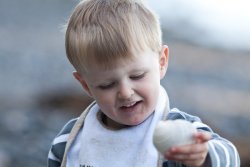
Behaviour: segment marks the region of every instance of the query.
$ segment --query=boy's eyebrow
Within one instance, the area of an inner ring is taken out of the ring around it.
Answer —
[[[117,81],[113,80],[107,81],[108,80],[104,81],[96,82],[89,84],[92,85],[94,87],[98,87],[102,85],[106,85],[111,84]]]
[[[138,72],[144,72],[148,71],[147,67],[138,67],[135,69],[131,70],[132,74],[134,71],[135,73]]]
[[[108,77],[100,79],[98,79],[98,77],[93,79],[91,82],[92,85],[95,85],[108,83],[112,82],[116,80],[114,76],[109,77],[108,75]]]

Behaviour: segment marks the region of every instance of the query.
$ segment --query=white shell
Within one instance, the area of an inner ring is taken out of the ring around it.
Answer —
[[[167,121],[160,121],[157,125],[154,132],[153,137],[153,141],[155,146],[159,152],[163,154],[170,148],[174,146],[178,146],[187,144],[191,144],[194,143],[194,136],[193,138],[194,133],[198,130],[189,122],[184,120],[169,120]]]

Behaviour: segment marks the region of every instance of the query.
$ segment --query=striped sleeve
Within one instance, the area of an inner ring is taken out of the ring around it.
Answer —
[[[237,151],[234,145],[230,142],[225,139],[219,138],[221,139],[214,139],[209,141],[209,153],[211,160],[212,166],[215,167],[225,166],[226,167],[239,167],[240,165],[240,159]]]
[[[68,139],[69,134],[75,123],[77,119],[73,119],[66,124],[55,138],[52,143],[51,149],[49,150],[48,159],[48,167],[60,167],[62,159],[63,159],[64,152],[66,144],[66,143]]]
[[[182,119],[186,120],[190,122],[196,127],[198,131],[206,131],[211,133],[212,137],[212,139],[208,142],[209,152],[209,156],[211,161],[212,167],[240,167],[240,158],[237,150],[235,146],[229,141],[219,136],[218,134],[214,133],[212,129],[207,125],[201,122],[200,118],[191,115],[181,111],[175,108],[170,111],[167,118],[169,120]]]

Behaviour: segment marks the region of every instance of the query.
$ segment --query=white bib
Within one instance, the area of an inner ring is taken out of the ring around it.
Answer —
[[[72,147],[69,151],[67,159],[67,166],[70,167],[146,167],[156,167],[158,160],[158,153],[156,149],[153,144],[153,132],[157,122],[162,119],[164,110],[169,109],[168,102],[168,98],[165,90],[161,89],[159,99],[155,111],[149,118],[139,125],[118,130],[111,130],[106,128],[101,124],[97,118],[97,112],[99,112],[99,106],[97,105],[93,106],[85,119],[83,128],[78,135]]]

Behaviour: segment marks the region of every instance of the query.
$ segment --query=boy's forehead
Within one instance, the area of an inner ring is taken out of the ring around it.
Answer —
[[[87,65],[85,72],[87,74],[94,75],[92,74],[106,72],[108,73],[118,69],[131,70],[135,70],[135,71],[145,66],[145,63],[147,63],[152,60],[150,57],[158,58],[158,54],[150,50],[146,50],[148,51],[138,52],[132,56],[124,57],[118,58],[120,59],[115,59],[109,62],[102,64],[103,63],[94,62],[91,64]]]
[[[126,65],[134,62],[134,58],[130,57],[131,58],[122,58],[113,60],[109,62],[103,63],[95,62],[91,65],[87,65],[85,72],[88,73],[92,73],[105,72],[109,72],[115,70],[119,67],[126,66]]]

